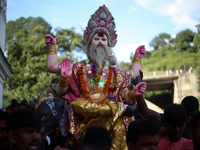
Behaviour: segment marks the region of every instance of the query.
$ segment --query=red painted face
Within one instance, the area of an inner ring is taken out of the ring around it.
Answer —
[[[96,46],[97,45],[100,43],[103,44],[98,46],[101,46],[102,48],[102,45],[106,46],[108,45],[107,36],[102,32],[98,32],[100,33],[96,33],[93,37],[92,41],[92,45]]]
[[[8,136],[6,132],[5,123],[6,121],[5,120],[1,120],[0,123],[0,148],[1,150],[8,149],[9,149],[9,141]]]
[[[16,147],[17,147],[21,150],[37,150],[38,145],[40,138],[40,132],[39,134],[40,129],[39,128],[27,127],[23,127],[17,132],[16,136],[16,140],[15,138],[16,142]]]

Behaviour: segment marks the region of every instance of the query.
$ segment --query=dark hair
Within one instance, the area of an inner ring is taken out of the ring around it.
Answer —
[[[0,122],[2,120],[6,120],[8,116],[8,112],[6,112],[1,109],[0,110]]]
[[[170,125],[175,126],[179,126],[186,122],[187,116],[187,112],[186,108],[182,105],[176,104],[172,104],[168,105],[164,111],[164,121],[169,123]]]
[[[141,113],[138,113],[134,114],[135,121],[136,120],[141,119],[143,116]]]
[[[188,110],[190,111],[195,110],[197,110],[195,109],[199,110],[199,102],[197,98],[193,96],[187,96],[182,100],[181,105],[182,105]]]
[[[18,103],[15,103],[11,104],[11,110],[16,109],[14,108],[18,108],[19,104]]]
[[[108,146],[109,149],[111,147],[111,143],[112,139],[110,133],[107,131],[108,130],[100,126],[93,126],[89,128],[88,128],[83,138],[83,140],[81,145],[82,149],[84,146],[87,147],[95,149],[105,148],[104,147]]]
[[[12,103],[17,103],[17,100],[16,99],[12,99],[11,102]]]
[[[6,121],[6,130],[7,132],[11,130],[15,130],[16,131],[23,127],[30,127],[41,128],[42,124],[40,118],[35,112],[29,110],[25,110],[25,109],[23,110],[18,110],[11,112]]]
[[[130,142],[134,144],[139,138],[137,137],[141,134],[144,134],[153,136],[159,133],[161,125],[159,118],[158,119],[155,115],[149,114],[150,115],[146,115],[140,119],[135,121],[131,122],[128,128],[128,130],[126,134],[127,142]]]
[[[191,129],[195,132],[197,125],[196,127],[196,123],[199,119],[200,121],[200,111],[199,111],[194,115],[193,115],[190,121],[190,129]]]

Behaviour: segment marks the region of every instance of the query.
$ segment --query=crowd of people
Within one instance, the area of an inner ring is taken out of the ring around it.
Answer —
[[[126,141],[128,150],[200,150],[200,121],[199,102],[197,98],[193,96],[187,96],[182,100],[181,104],[171,104],[166,107],[164,111],[164,114],[160,114],[155,111],[148,108],[142,96],[137,98],[138,104],[138,110],[135,115],[135,121],[130,122],[128,129],[126,133]],[[37,150],[39,144],[42,125],[41,117],[38,115],[33,106],[29,108],[27,100],[23,99],[21,102],[26,107],[15,107],[15,109],[10,109],[17,104],[19,105],[14,98],[9,105],[6,110],[0,110],[0,150]],[[93,126],[88,128],[83,138],[80,140],[75,149],[80,150],[109,150],[111,146],[112,140],[111,134],[108,130],[103,127],[99,126]],[[61,140],[59,141],[58,133],[57,128],[46,138],[45,149],[58,150],[70,150],[70,148],[62,148]]]

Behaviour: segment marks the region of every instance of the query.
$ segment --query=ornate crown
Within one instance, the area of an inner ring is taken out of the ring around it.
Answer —
[[[102,7],[101,5],[97,11],[93,14],[88,22],[88,24],[85,31],[84,32],[84,37],[83,35],[84,41],[87,45],[88,44],[90,43],[94,34],[98,32],[102,32],[107,35],[108,40],[108,44],[110,47],[114,47],[116,45],[117,41],[117,36],[116,31],[114,31],[116,26],[115,25],[114,19],[111,14],[108,10],[108,9],[104,4]]]

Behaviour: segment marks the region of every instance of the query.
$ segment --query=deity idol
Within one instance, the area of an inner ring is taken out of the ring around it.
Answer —
[[[76,142],[82,137],[88,128],[94,125],[98,125],[106,128],[111,133],[112,139],[112,144],[111,149],[116,150],[123,150],[127,149],[126,142],[126,131],[130,121],[135,120],[131,117],[124,116],[124,112],[129,108],[127,104],[135,100],[136,97],[144,93],[146,89],[146,83],[141,82],[136,85],[133,90],[129,90],[131,81],[136,80],[136,77],[140,75],[139,70],[141,70],[141,57],[145,54],[145,49],[144,45],[138,47],[136,51],[131,70],[119,70],[114,66],[117,64],[115,55],[112,52],[111,47],[115,46],[117,42],[117,35],[115,29],[115,24],[114,19],[106,6],[104,4],[91,16],[83,36],[85,44],[83,48],[85,51],[88,59],[72,64],[69,58],[64,59],[59,65],[57,57],[56,45],[56,41],[54,37],[50,35],[46,35],[45,40],[46,43],[49,47],[49,52],[46,65],[48,72],[60,74],[61,76],[57,88],[57,92],[60,96],[64,96],[65,101],[71,106],[71,115],[69,128],[67,132],[71,135],[69,143],[73,143],[73,138]]]

